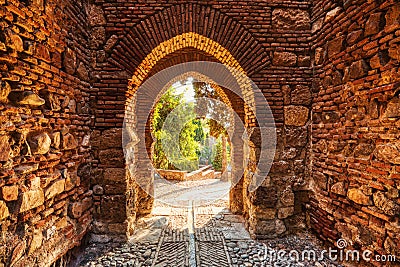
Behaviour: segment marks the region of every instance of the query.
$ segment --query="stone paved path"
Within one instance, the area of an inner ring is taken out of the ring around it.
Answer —
[[[265,256],[267,251],[283,249],[293,250],[310,249],[321,250],[317,240],[309,234],[295,235],[279,239],[270,240],[266,242],[252,240],[244,225],[244,221],[242,217],[231,213],[227,207],[228,203],[226,196],[210,204],[210,199],[194,200],[174,195],[174,207],[157,200],[152,214],[139,220],[136,231],[129,243],[105,247],[97,244],[93,244],[87,248],[81,258],[80,266],[116,266],[187,267],[206,267],[213,266],[217,267],[268,266],[339,266],[326,260],[315,263],[311,261],[300,261],[284,259],[269,259]],[[217,190],[221,190],[221,186]]]

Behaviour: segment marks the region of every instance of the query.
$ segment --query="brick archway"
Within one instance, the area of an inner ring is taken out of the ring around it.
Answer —
[[[260,235],[275,236],[286,231],[283,220],[293,214],[293,200],[279,205],[278,197],[287,191],[289,195],[293,196],[290,180],[278,183],[278,189],[274,185],[266,184],[256,192],[247,192],[247,187],[258,172],[257,163],[260,156],[260,131],[256,130],[257,122],[250,107],[265,114],[265,106],[257,104],[257,99],[265,98],[262,94],[268,97],[274,116],[271,120],[277,122],[279,127],[283,128],[282,113],[283,115],[282,95],[272,90],[255,95],[251,90],[251,81],[246,76],[253,78],[257,85],[263,85],[263,79],[270,63],[270,56],[256,38],[235,20],[217,10],[211,12],[215,17],[211,20],[196,19],[201,9],[210,11],[210,7],[194,4],[183,4],[166,8],[143,20],[128,31],[110,37],[108,50],[109,56],[100,64],[99,83],[94,85],[100,88],[99,96],[105,100],[97,107],[96,128],[102,138],[121,138],[123,119],[122,114],[126,108],[126,99],[137,101],[134,105],[141,105],[141,101],[134,98],[137,88],[149,77],[166,68],[180,63],[201,60],[224,63],[231,71],[231,82],[243,85],[237,96],[227,94],[236,105],[243,107],[244,119],[250,135],[248,142],[250,149],[246,151],[237,151],[242,155],[247,154],[249,167],[245,172],[243,183],[236,188],[238,193],[231,195],[232,199],[239,196],[235,203],[242,203],[234,211],[242,211],[245,215],[249,228],[254,236]],[[97,167],[99,180],[104,187],[113,188],[109,181],[116,182],[120,185],[118,190],[109,190],[97,200],[98,212],[95,217],[106,229],[105,233],[109,236],[113,234],[121,236],[131,232],[134,227],[136,216],[142,212],[146,213],[151,207],[151,199],[143,192],[135,186],[135,181],[138,177],[148,175],[148,167],[142,171],[135,169],[137,176],[126,179],[126,171],[121,163],[123,158],[122,146],[113,144],[95,148],[100,163]],[[271,202],[268,206],[269,213],[265,214],[258,212],[264,204],[264,194],[272,191]],[[109,89],[115,92],[114,101],[109,101],[101,95],[109,95]],[[280,180],[281,168],[274,168],[276,173],[274,179]],[[284,210],[284,217],[278,218],[278,209]],[[145,140],[145,136],[135,136],[136,141]],[[110,229],[109,225],[117,225],[118,232]],[[186,16],[174,16],[180,9]],[[133,125],[140,120],[132,116]],[[209,26],[216,27],[218,31],[208,30]],[[166,21],[161,24],[155,22],[161,19]],[[164,25],[175,25],[165,30]],[[134,156],[140,157],[137,148]],[[136,207],[136,203],[142,203],[141,208]],[[108,104],[113,104],[112,111]],[[190,23],[185,23],[186,17]],[[244,101],[239,100],[243,95]],[[128,108],[128,112],[135,112]],[[240,81],[244,77],[244,82]]]

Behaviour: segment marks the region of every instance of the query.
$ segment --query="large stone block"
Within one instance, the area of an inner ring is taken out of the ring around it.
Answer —
[[[108,181],[121,182],[126,181],[127,177],[125,168],[106,168],[104,171],[104,180]]]
[[[360,78],[364,76],[368,73],[368,64],[363,60],[359,60],[357,61],[352,63],[350,67],[349,74],[351,79],[356,79]]]
[[[1,135],[3,136],[0,136],[0,161],[7,161],[10,159],[11,153],[11,147],[9,141],[9,137],[5,135]]]
[[[101,26],[106,24],[106,20],[101,6],[94,5],[90,5],[89,8],[88,13],[88,17],[89,25],[92,27],[97,26]]]
[[[299,106],[291,105],[290,106],[286,106],[284,107],[284,111],[285,125],[292,126],[304,126],[307,122],[309,118],[309,109],[303,106]]]
[[[105,219],[106,220],[113,222],[123,222],[125,221],[127,217],[126,212],[126,200],[127,202],[126,196],[122,195],[117,195],[113,196],[106,196],[102,198],[101,207],[101,217]]]
[[[344,38],[343,36],[340,36],[328,42],[327,47],[327,54],[328,58],[332,58],[334,55],[339,53],[342,51]]]
[[[11,90],[11,86],[5,81],[0,81],[0,102],[4,103],[8,101],[8,95],[10,94]]]
[[[5,201],[14,201],[18,199],[18,186],[14,185],[12,186],[4,186],[1,188],[2,194],[2,196]]]
[[[267,187],[259,186],[256,190],[251,196],[251,200],[254,205],[263,207],[264,208],[275,208],[278,200],[277,188],[275,186],[271,186]]]
[[[40,190],[33,190],[22,193],[22,201],[19,212],[24,212],[30,210],[39,206],[43,204],[44,202],[44,195],[43,191],[39,189]]]
[[[311,104],[312,96],[311,92],[308,86],[300,85],[296,85],[295,89],[291,91],[291,103],[294,105],[305,105],[307,106]]]
[[[400,141],[396,141],[394,142],[382,144],[377,145],[374,154],[378,159],[383,161],[386,162],[394,164],[400,164]]]
[[[306,127],[286,127],[285,130],[285,137],[284,135],[285,141],[285,146],[288,147],[303,147],[307,144],[308,138],[308,132]]]
[[[333,185],[332,186],[330,191],[333,193],[344,196],[346,196],[346,190],[345,183],[343,182],[338,182]]]
[[[341,7],[337,7],[333,9],[326,13],[325,19],[324,22],[326,23],[332,20],[333,20],[342,12],[342,8]]]
[[[68,133],[62,136],[63,148],[63,149],[68,150],[74,149],[78,147],[78,143],[73,135],[69,133]]]
[[[0,221],[8,217],[9,215],[9,211],[7,206],[5,202],[4,201],[0,201]]]
[[[46,200],[52,198],[57,195],[63,192],[65,188],[65,179],[59,179],[51,184],[45,191],[45,198]]]
[[[296,54],[289,52],[274,52],[273,59],[273,65],[278,66],[286,66],[288,67],[295,66],[297,62],[297,58]]]
[[[273,219],[275,220],[261,220],[257,222],[254,226],[255,230],[255,234],[261,236],[270,238],[278,236],[286,232],[286,227],[283,221],[282,221],[278,219]]]
[[[394,202],[394,201],[387,198],[383,192],[377,192],[373,194],[373,199],[374,205],[384,212],[386,214],[391,216],[398,215],[400,212],[400,206]]]
[[[380,28],[383,28],[383,24],[384,24],[382,13],[374,13],[370,15],[365,25],[365,33],[364,31],[365,36],[372,35],[378,33],[380,30]]]
[[[70,48],[66,48],[64,55],[63,65],[64,67],[66,72],[71,75],[75,73],[77,66],[77,60],[75,51],[71,50]]]
[[[362,192],[362,190],[355,188],[351,188],[353,189],[349,189],[347,195],[349,199],[358,204],[362,205],[366,205],[368,206],[373,204],[371,200],[370,196],[366,195]]]
[[[31,149],[31,152],[35,154],[45,154],[50,150],[51,140],[51,139],[47,133],[41,133],[29,137],[28,140],[29,145]]]
[[[282,9],[278,8],[272,11],[272,21],[273,27],[277,29],[298,30],[306,30],[310,29],[311,25],[309,12],[307,10],[295,9],[286,8]]]
[[[385,16],[386,23],[385,26],[385,30],[388,31],[389,31],[400,28],[400,3],[398,3],[390,7]]]

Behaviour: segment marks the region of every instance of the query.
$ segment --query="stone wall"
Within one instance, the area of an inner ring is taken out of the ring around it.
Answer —
[[[399,141],[400,111],[399,88],[400,76],[399,62],[400,40],[400,4],[396,1],[339,1],[319,0],[314,3],[312,17],[314,82],[313,87],[314,100],[313,107],[312,147],[313,176],[315,194],[309,207],[311,227],[323,238],[332,242],[344,237],[354,248],[369,249],[380,254],[392,253],[399,257],[400,245],[399,226],[400,202],[399,196],[400,182],[400,150]]]
[[[246,217],[254,236],[265,237],[286,233],[290,229],[304,226],[305,216],[301,205],[307,198],[306,159],[308,144],[311,101],[311,77],[309,41],[311,34],[310,13],[311,2],[305,1],[208,1],[204,4],[193,1],[179,1],[135,2],[129,1],[95,1],[91,7],[95,20],[91,25],[93,29],[92,39],[97,41],[91,46],[97,58],[93,73],[93,96],[96,104],[95,129],[100,140],[107,134],[122,127],[125,109],[126,95],[131,96],[135,90],[127,91],[133,85],[138,86],[151,75],[169,66],[194,60],[218,61],[229,64],[234,58],[265,95],[274,114],[279,133],[279,143],[276,159],[270,179],[259,190],[250,194],[240,183],[231,198],[245,205]],[[105,186],[112,187],[112,182],[103,180],[105,171],[116,163],[120,164],[117,180],[130,190],[135,186],[131,182],[151,175],[144,160],[139,159],[147,155],[138,153],[133,168],[136,168],[135,177],[127,177],[121,164],[124,160],[122,148],[117,144],[113,143],[104,147],[94,146],[93,152],[97,176],[94,180],[93,189],[99,185],[102,189],[96,197],[96,218],[104,218],[117,211],[108,206],[120,209],[120,224],[124,215],[127,221],[134,220],[137,212],[149,212],[146,196],[136,190],[129,192],[103,190]],[[245,112],[248,127],[255,127],[257,123],[248,108]],[[99,235],[112,233],[107,227],[108,222],[102,222],[98,230]],[[256,152],[260,145],[253,136],[253,164],[258,161]],[[215,47],[226,49],[232,57],[216,52]],[[246,181],[256,174],[256,169],[248,169]],[[120,203],[129,203],[130,211],[126,211]],[[191,45],[187,44],[194,35],[197,41]],[[136,111],[132,109],[132,120],[136,119]],[[268,214],[258,212],[270,208]],[[139,144],[146,137],[138,136]],[[243,154],[242,148],[237,148],[237,152]],[[151,58],[146,58],[150,53],[155,53]],[[143,103],[137,103],[139,111]],[[257,107],[262,115],[263,107]],[[283,202],[287,194],[289,201]],[[238,169],[244,165],[240,161]],[[203,41],[208,45],[201,45]],[[163,49],[157,50],[162,45]],[[133,75],[133,80],[128,84]]]
[[[0,240],[0,266],[47,266],[73,247],[79,245],[91,222],[92,197],[89,188],[90,156],[89,152],[90,120],[89,72],[90,54],[86,44],[90,33],[86,25],[86,8],[81,1],[50,1],[36,0],[32,1],[2,0],[0,4],[0,222],[2,233]]]

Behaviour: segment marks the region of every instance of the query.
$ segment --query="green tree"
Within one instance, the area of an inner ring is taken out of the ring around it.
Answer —
[[[194,103],[187,103],[183,109],[180,105],[185,102],[184,94],[176,94],[176,90],[172,87],[160,98],[155,107],[153,117],[152,132],[156,139],[154,146],[153,161],[156,168],[169,169],[176,169],[192,171],[198,168],[198,162],[201,149],[201,144],[203,144],[205,136],[204,134],[202,122],[196,118]],[[171,131],[180,130],[179,135],[179,147],[180,151],[174,151],[173,155],[168,159],[163,148],[163,143],[174,145],[173,134]],[[182,129],[162,129],[168,115],[173,112],[177,119],[186,123]]]

